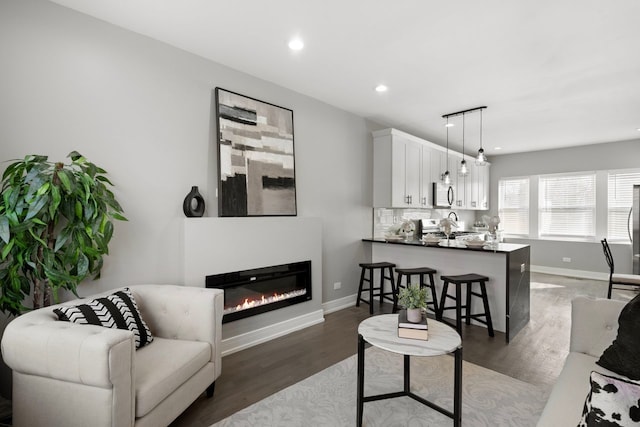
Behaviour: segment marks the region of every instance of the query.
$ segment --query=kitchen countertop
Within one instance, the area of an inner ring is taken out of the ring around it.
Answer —
[[[361,240],[365,242],[380,243],[394,245],[414,246],[418,246],[450,250],[482,252],[510,253],[529,246],[528,245],[509,243],[498,243],[495,249],[488,249],[457,246],[441,246],[438,244],[427,244],[419,240],[399,241],[388,241],[383,238],[365,238]],[[456,242],[452,238],[451,243]]]
[[[439,245],[427,246],[419,240],[387,242],[384,237],[361,239],[365,242],[372,242],[364,248],[371,251],[370,262],[391,262],[403,268],[414,268],[427,266],[438,271],[438,275],[459,275],[473,273],[486,276],[490,279],[487,290],[494,330],[504,332],[507,343],[530,321],[530,245],[510,243],[498,243],[495,249],[437,246]],[[472,312],[482,312],[482,302],[477,299],[471,299]],[[435,280],[436,294],[441,295],[443,287],[442,282]],[[456,319],[451,313],[445,312],[444,317]],[[483,327],[481,323],[476,324]]]

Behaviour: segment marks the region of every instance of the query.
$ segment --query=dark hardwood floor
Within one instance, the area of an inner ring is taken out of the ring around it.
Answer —
[[[218,378],[214,398],[208,399],[203,395],[186,410],[171,426],[206,427],[270,395],[318,372],[356,353],[358,323],[369,316],[367,304],[362,304],[360,308],[352,307],[326,315],[325,322],[285,336],[224,357],[222,361],[222,375]],[[531,321],[508,345],[503,333],[496,332],[495,337],[490,338],[484,328],[476,326],[463,326],[463,359],[468,361],[549,390],[557,377],[568,352],[570,327],[570,301],[577,295],[606,297],[607,282],[533,273],[531,296]],[[633,297],[633,293],[626,291],[614,292],[613,298],[627,300]],[[380,307],[376,302],[374,314],[391,313],[391,305]]]

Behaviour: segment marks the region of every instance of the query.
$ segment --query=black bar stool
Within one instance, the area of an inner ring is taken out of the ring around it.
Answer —
[[[369,310],[370,314],[373,314],[373,303],[374,297],[378,296],[380,299],[380,304],[382,307],[383,299],[391,300],[396,308],[397,302],[397,293],[393,274],[393,270],[395,264],[387,262],[379,262],[377,263],[360,263],[361,270],[361,274],[358,291],[356,306],[360,306],[360,301],[369,304]],[[375,287],[373,283],[374,275],[374,270],[380,269],[380,280],[379,287]],[[385,278],[389,280],[391,285],[391,291],[387,292],[384,291]],[[362,299],[361,295],[363,291],[369,291],[369,300]],[[368,288],[363,289],[364,282],[368,282]],[[365,277],[365,272],[369,271],[368,277]],[[378,290],[378,293],[373,292]]]
[[[494,334],[485,283],[490,279],[488,277],[472,273],[468,274],[451,276],[440,276],[443,281],[443,287],[440,301],[439,314],[438,318],[441,320],[444,310],[456,309],[456,330],[461,335],[462,323],[462,316],[461,312],[464,307],[466,324],[469,325],[471,318],[486,325],[488,330],[489,336],[493,337]],[[471,295],[482,298],[485,313],[471,314]],[[447,294],[449,283],[456,285],[456,293],[455,297]],[[466,304],[462,306],[462,285],[467,284]],[[446,298],[454,299],[456,302],[455,306],[445,307]],[[480,293],[473,292],[473,283],[478,283],[480,288]]]
[[[431,293],[431,301],[427,301],[427,306],[431,305],[433,306],[433,310],[438,317],[438,310],[437,295],[434,280],[434,275],[438,271],[428,267],[419,267],[417,268],[396,268],[397,278],[396,287],[399,294],[399,292],[401,287],[405,287],[402,283],[403,276],[406,276],[406,282],[408,286],[411,282],[411,275],[419,275],[420,281],[420,288],[429,286]],[[428,274],[429,278],[429,284],[426,283],[425,278]],[[395,304],[393,310],[395,313],[397,310],[397,304]]]

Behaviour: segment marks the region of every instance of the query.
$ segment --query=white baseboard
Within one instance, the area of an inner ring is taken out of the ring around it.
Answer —
[[[334,312],[347,308],[355,306],[357,297],[357,294],[354,294],[327,302],[322,304],[324,314],[328,314]]]
[[[551,267],[535,265],[531,265],[530,270],[532,272],[550,274],[573,277],[586,279],[607,281],[608,283],[609,278],[609,274],[607,273],[589,271],[569,269]]]
[[[222,340],[222,357],[256,345],[260,344],[301,329],[324,322],[323,310],[316,310],[316,311],[249,332]]]

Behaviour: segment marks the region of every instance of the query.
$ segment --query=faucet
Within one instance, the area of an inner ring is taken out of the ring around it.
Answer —
[[[453,211],[452,211],[448,214],[448,218],[451,219],[451,215],[455,216],[454,217],[454,219],[457,223],[458,222],[458,218],[457,214]]]

